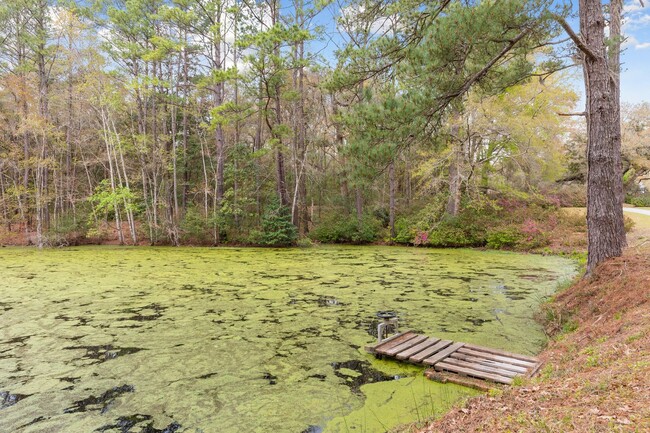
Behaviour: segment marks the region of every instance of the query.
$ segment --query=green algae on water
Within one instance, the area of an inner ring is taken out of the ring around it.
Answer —
[[[0,391],[10,402],[0,407],[0,431],[133,432],[314,432],[383,431],[400,423],[439,414],[455,401],[475,391],[449,384],[443,385],[423,380],[421,367],[377,359],[365,353],[362,346],[374,342],[375,312],[382,310],[397,310],[402,326],[439,337],[486,345],[529,354],[538,352],[544,341],[543,331],[531,319],[540,302],[553,293],[558,281],[573,277],[575,265],[562,258],[464,250],[437,250],[385,247],[324,247],[308,249],[150,248],[89,247],[52,250],[9,248],[0,250]]]

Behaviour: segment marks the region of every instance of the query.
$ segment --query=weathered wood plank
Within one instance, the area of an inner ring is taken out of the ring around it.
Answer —
[[[530,362],[534,364],[538,362],[537,358],[525,355],[514,353],[508,352],[501,350],[487,347],[479,346],[472,344],[466,344],[465,347],[476,351],[485,352],[493,354],[507,357]]]
[[[461,351],[457,351],[449,356],[450,357],[464,361],[496,368],[499,368],[512,371],[516,373],[523,374],[528,373],[530,369],[525,367],[503,362],[499,362],[484,358],[475,356],[468,355],[460,352]]]
[[[513,380],[512,378],[484,372],[447,363],[443,361],[437,363],[434,367],[436,370],[440,371],[444,370],[451,371],[456,373],[488,380],[499,383],[507,384],[511,384]]]
[[[436,344],[410,357],[408,361],[415,363],[421,363],[425,359],[451,345],[454,341],[446,340],[441,340]]]
[[[450,357],[448,357],[443,362],[461,367],[468,368],[484,372],[498,375],[508,377],[514,377],[521,374],[513,371],[501,369],[499,368],[486,366],[482,364],[474,363],[465,361]]]
[[[432,338],[428,338],[422,342],[411,348],[401,352],[396,355],[396,358],[400,360],[406,360],[412,356],[434,345],[440,341],[440,339],[433,337]]]
[[[408,330],[401,333],[399,333],[385,339],[378,343],[371,345],[365,347],[366,351],[370,352],[371,353],[375,353],[377,348],[378,348],[386,344],[399,338],[403,338],[406,335],[418,335],[413,332],[414,331]]]
[[[466,346],[460,349],[459,348],[459,353],[480,357],[491,360],[499,362],[503,362],[528,368],[532,368],[536,363],[508,357],[504,356],[496,355],[486,352],[477,351],[469,348]]]
[[[401,335],[386,342],[383,342],[375,347],[375,353],[379,353],[392,348],[411,339],[415,338],[419,335],[412,332],[408,332]]]
[[[531,377],[535,376],[542,366],[543,364],[542,362],[538,362],[528,373],[526,376],[527,377]]]
[[[494,382],[486,382],[482,379],[472,377],[455,373],[443,371],[437,371],[432,368],[425,370],[425,375],[428,379],[442,383],[446,383],[449,382],[476,389],[480,391],[488,392],[494,388]]]
[[[416,337],[409,340],[400,344],[389,349],[380,348],[377,352],[381,354],[384,354],[388,356],[393,356],[422,342],[427,339],[427,336],[421,335],[417,335]]]
[[[443,350],[435,354],[434,355],[423,360],[423,363],[429,365],[434,365],[450,355],[452,353],[464,346],[464,343],[455,343]]]

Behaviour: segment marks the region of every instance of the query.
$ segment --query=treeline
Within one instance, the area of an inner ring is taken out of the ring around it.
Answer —
[[[240,243],[282,245],[308,235],[322,241],[365,242],[385,239],[413,242],[465,208],[498,207],[492,199],[507,197],[548,203],[554,181],[565,172],[564,148],[568,131],[564,118],[556,113],[571,111],[576,99],[562,72],[564,64],[547,43],[560,31],[546,16],[551,3],[514,0],[502,2],[376,2],[353,0],[345,4],[233,0],[115,0],[68,2],[48,0],[18,0],[3,3],[0,13],[0,216],[6,236],[16,235],[38,246],[113,238],[125,244]],[[337,29],[325,31],[319,23],[335,18]],[[335,44],[336,54],[323,55]]]

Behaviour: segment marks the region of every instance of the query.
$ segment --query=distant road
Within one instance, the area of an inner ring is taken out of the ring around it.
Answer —
[[[623,208],[624,212],[636,213],[648,216],[650,216],[650,210],[641,209],[635,208],[631,208],[625,207]]]

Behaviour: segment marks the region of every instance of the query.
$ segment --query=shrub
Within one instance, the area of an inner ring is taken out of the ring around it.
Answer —
[[[639,207],[650,207],[650,194],[641,194],[637,195],[628,195],[626,198],[626,202],[634,206]]]
[[[289,246],[294,244],[297,239],[297,230],[295,226],[291,221],[291,214],[289,208],[285,206],[281,206],[277,200],[267,206],[262,219],[262,223],[261,244],[267,246]]]
[[[187,210],[180,224],[181,234],[181,239],[184,241],[197,241],[202,242],[207,241],[210,235],[210,230],[209,221],[194,207],[187,208]]]
[[[87,236],[88,232],[88,228],[85,223],[87,217],[80,217],[75,220],[70,216],[58,219],[56,225],[54,225],[45,233],[46,243],[52,246],[66,246],[78,244],[81,240]]]
[[[359,224],[356,216],[352,215],[347,217],[333,216],[323,220],[309,235],[314,240],[326,243],[347,243],[360,244],[374,242],[379,238],[381,228],[381,224],[376,219],[369,215],[365,215],[362,219],[361,224]]]
[[[427,245],[435,247],[458,247],[481,246],[485,243],[482,237],[476,235],[476,233],[469,232],[455,222],[444,222],[429,233],[428,241]]]
[[[486,236],[486,244],[488,248],[497,249],[506,248],[510,248],[514,247],[522,240],[522,236],[520,232],[515,228],[506,228],[504,229],[498,229],[493,231],[489,231]]]
[[[411,222],[404,218],[398,218],[395,223],[395,236],[392,240],[393,242],[403,244],[410,244],[414,243],[418,233],[414,228],[411,223]]]

